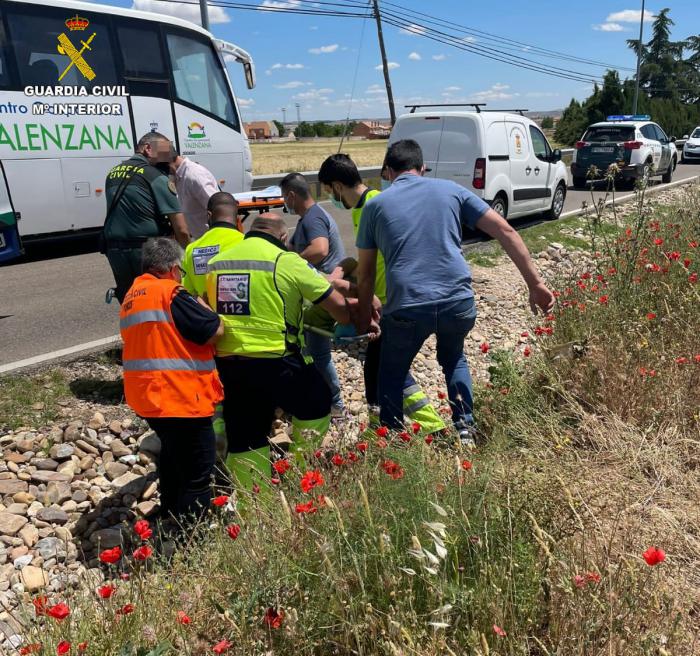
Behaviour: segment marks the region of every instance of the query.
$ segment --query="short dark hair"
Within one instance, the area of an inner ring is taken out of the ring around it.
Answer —
[[[323,162],[318,172],[318,179],[321,184],[330,185],[334,182],[339,182],[345,186],[353,188],[362,183],[362,179],[356,166],[352,159],[346,154],[339,153],[330,156]]]
[[[157,142],[163,140],[169,143],[171,142],[166,136],[158,132],[152,131],[143,135],[138,141],[136,148],[136,152],[140,152],[146,145],[154,146]]]
[[[308,184],[304,176],[297,172],[292,172],[285,176],[280,182],[279,186],[283,194],[287,191],[294,191],[297,195],[303,199],[307,199],[311,196]]]
[[[396,142],[390,145],[385,156],[384,165],[397,172],[409,171],[414,169],[419,170],[423,167],[423,155],[420,146],[415,140],[409,139],[404,139]]]
[[[236,200],[230,193],[221,191],[213,193],[208,200],[207,209],[208,211],[213,212],[217,209],[223,207],[231,208],[235,212],[238,206],[238,202]]]

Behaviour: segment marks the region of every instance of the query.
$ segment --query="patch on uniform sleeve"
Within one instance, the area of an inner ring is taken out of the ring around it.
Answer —
[[[167,184],[168,188],[172,193],[173,195],[177,195],[177,192],[174,180],[170,179],[169,179]]]
[[[241,273],[239,274],[220,274],[217,278],[217,306],[216,310],[218,314],[227,315],[250,315],[250,273]]]
[[[192,255],[194,267],[194,271],[196,275],[205,275],[207,272],[208,261],[215,255],[219,253],[220,245],[213,245],[210,246],[194,248],[192,251]]]

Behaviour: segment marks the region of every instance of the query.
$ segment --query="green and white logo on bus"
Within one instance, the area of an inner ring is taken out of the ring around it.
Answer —
[[[205,139],[206,137],[203,125],[197,122],[193,122],[188,125],[188,139]]]

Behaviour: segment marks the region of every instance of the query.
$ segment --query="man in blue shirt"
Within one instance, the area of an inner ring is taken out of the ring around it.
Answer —
[[[553,306],[554,297],[540,277],[520,236],[504,219],[473,193],[451,181],[423,178],[424,165],[420,146],[414,140],[403,140],[390,145],[385,160],[386,173],[392,184],[386,191],[367,202],[357,237],[359,302],[358,333],[366,332],[371,314],[371,304],[375,281],[377,251],[382,252],[386,265],[387,300],[382,319],[383,342],[378,383],[382,423],[392,429],[402,426],[402,387],[413,360],[431,333],[437,337],[437,358],[445,376],[454,425],[465,445],[473,446],[473,402],[471,377],[463,351],[464,339],[475,323],[476,314],[470,269],[461,250],[462,227],[477,228],[497,240],[518,268],[529,289],[531,309],[546,312]]]

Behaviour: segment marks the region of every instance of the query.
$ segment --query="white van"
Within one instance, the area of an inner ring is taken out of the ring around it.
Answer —
[[[390,136],[389,144],[404,139],[414,139],[422,148],[427,177],[450,179],[467,188],[486,201],[505,218],[515,218],[544,212],[551,219],[557,219],[563,210],[567,187],[567,168],[561,160],[561,152],[551,148],[545,136],[535,122],[520,113],[484,110],[482,104],[474,104],[472,110],[427,112],[415,112],[419,107],[438,107],[442,105],[411,105],[411,112],[398,118]]]

